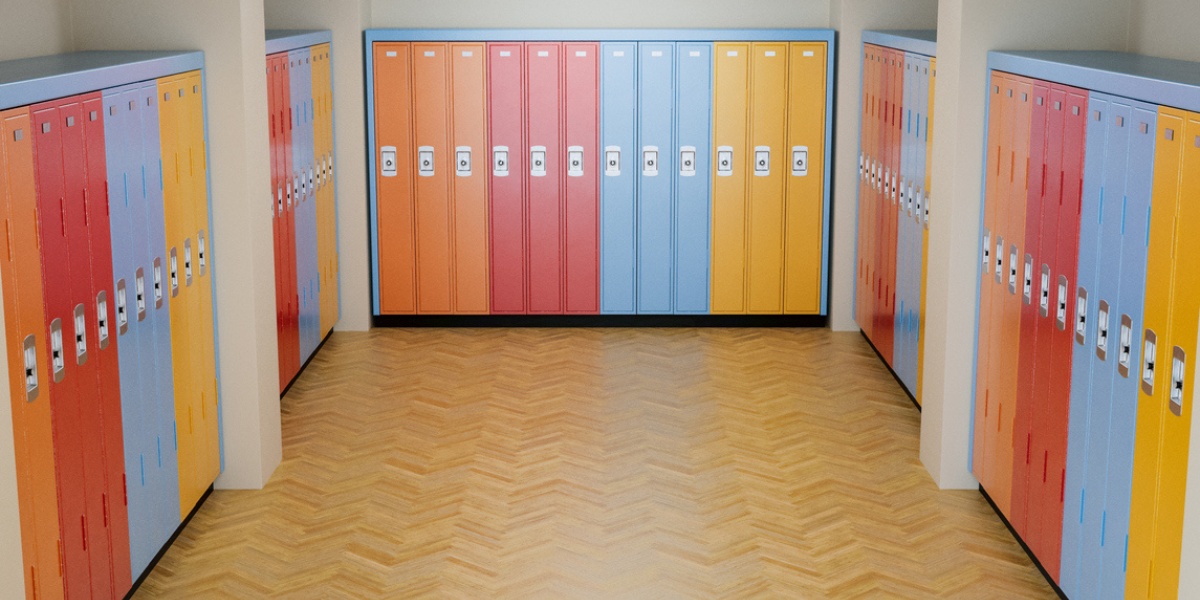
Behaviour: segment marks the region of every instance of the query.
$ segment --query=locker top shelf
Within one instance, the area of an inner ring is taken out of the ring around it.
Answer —
[[[987,65],[992,69],[1162,105],[1193,111],[1200,111],[1200,63],[1107,51],[991,51]]]
[[[481,42],[526,41],[582,41],[601,42],[624,41],[630,42],[647,41],[684,41],[707,42],[742,41],[823,41],[833,45],[835,32],[831,29],[369,29],[364,31],[365,43],[416,41],[444,42],[467,41]]]
[[[121,86],[203,68],[205,55],[200,51],[89,51],[29,58],[0,62],[0,110],[23,106],[54,99]]]
[[[266,54],[269,55],[321,44],[332,44],[332,34],[330,30],[266,30]]]
[[[936,30],[865,30],[862,34],[862,43],[867,44],[872,44],[932,57],[936,57],[936,41],[937,35]]]

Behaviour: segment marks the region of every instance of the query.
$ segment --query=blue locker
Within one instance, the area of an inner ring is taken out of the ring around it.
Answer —
[[[637,265],[636,269],[637,311],[644,314],[668,314],[672,312],[673,253],[673,188],[675,167],[673,130],[675,121],[674,68],[675,45],[671,43],[638,43],[638,156],[634,169],[638,172],[637,201]]]
[[[1078,597],[1081,587],[1081,570],[1083,562],[1094,560],[1086,540],[1089,536],[1084,527],[1084,516],[1090,468],[1093,472],[1100,466],[1088,462],[1088,448],[1090,420],[1094,412],[1092,405],[1108,401],[1092,394],[1093,371],[1102,370],[1104,365],[1098,365],[1094,351],[1098,325],[1097,314],[1103,295],[1099,288],[1098,255],[1110,241],[1101,236],[1102,206],[1106,197],[1119,198],[1120,190],[1108,189],[1106,179],[1107,153],[1119,154],[1119,150],[1110,147],[1107,138],[1111,106],[1106,98],[1092,92],[1089,98],[1083,188],[1080,220],[1079,251],[1073,348],[1064,506],[1062,557],[1059,585],[1069,597]],[[1093,503],[1102,504],[1102,490],[1098,498],[1093,489]]]
[[[901,114],[900,186],[896,208],[898,212],[897,227],[896,272],[893,328],[894,332],[893,368],[909,391],[915,388],[915,380],[910,383],[906,377],[909,370],[909,362],[916,359],[910,342],[907,316],[912,303],[910,291],[912,284],[911,263],[912,255],[912,231],[907,218],[910,208],[913,173],[912,167],[915,144],[913,140],[915,129],[914,118],[916,77],[914,73],[914,59],[912,54],[905,54],[902,84]]]
[[[316,286],[317,276],[315,200],[313,186],[315,182],[314,173],[311,67],[309,48],[303,48],[289,52],[289,61],[293,64],[289,79],[293,126],[292,150],[294,186],[298,200],[295,212],[296,228],[297,294],[299,302],[299,335],[301,362],[305,361],[315,351],[319,334],[319,310]]]
[[[601,43],[601,150],[600,261],[600,292],[602,313],[631,313],[635,312],[636,242],[636,183],[635,170],[640,166],[635,156],[637,62],[637,43]]]
[[[712,43],[679,43],[676,47],[676,133],[679,159],[675,182],[675,286],[675,313],[704,314],[709,312],[710,266],[711,176],[711,159],[710,152],[712,125]]]

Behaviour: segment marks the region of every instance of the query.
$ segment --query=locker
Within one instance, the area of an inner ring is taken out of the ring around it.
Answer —
[[[289,301],[290,295],[287,291],[286,232],[284,217],[286,209],[286,196],[291,190],[283,171],[284,132],[287,115],[282,88],[286,62],[286,53],[268,56],[267,62],[268,104],[270,123],[271,190],[276,309],[276,326],[279,361],[279,387],[281,394],[296,373],[292,370],[292,362],[290,358],[287,322],[289,317]]]
[[[672,312],[673,253],[673,188],[676,163],[673,152],[675,115],[674,43],[638,43],[638,152],[634,168],[637,172],[637,311],[644,314],[667,314]]]
[[[465,314],[487,314],[489,307],[488,219],[487,174],[486,58],[484,44],[461,43],[449,45],[452,75],[453,127],[452,144],[457,161],[452,178],[453,196],[453,238],[454,276],[453,283],[455,312]]]
[[[36,254],[19,255],[13,249],[38,247],[37,202],[32,142],[35,135],[28,108],[0,112],[0,210],[6,223],[5,252],[0,253],[0,276],[3,290],[6,340],[10,353],[9,374],[14,431],[23,432],[14,441],[21,526],[21,545],[26,597],[62,598],[64,591],[63,576],[59,569],[60,505],[56,482],[61,479],[55,459],[54,433],[56,420],[51,412],[51,376],[43,301],[41,257]],[[79,464],[70,457],[64,457],[64,465]]]
[[[925,97],[922,101],[922,106],[927,108],[925,126],[923,133],[925,140],[925,160],[922,170],[924,179],[922,208],[918,216],[921,223],[922,250],[918,326],[918,346],[916,398],[918,404],[922,404],[923,390],[923,377],[925,329],[926,319],[926,294],[928,277],[929,219],[933,194],[932,188],[933,130],[934,102],[936,83],[936,58],[930,57],[927,62],[928,76],[926,82]]]
[[[787,162],[781,159],[779,164],[786,180],[784,269],[783,278],[783,312],[791,314],[817,314],[821,308],[821,283],[824,271],[823,250],[823,233],[825,184],[823,169],[816,166],[825,164],[827,45],[823,43],[790,43],[789,47],[787,123],[787,137],[783,149]]]
[[[607,42],[601,44],[600,120],[603,175],[600,179],[600,307],[602,313],[631,313],[635,312],[636,234],[636,204],[637,182],[634,162],[637,125],[637,43]],[[707,152],[706,147],[697,146],[699,155]]]
[[[316,170],[318,174],[317,225],[319,238],[318,243],[320,325],[318,337],[322,339],[331,331],[338,318],[338,292],[336,230],[336,210],[334,184],[332,169],[333,149],[332,97],[331,76],[331,49],[329,44],[321,44],[313,47],[311,51],[313,58],[313,93],[315,102]]]
[[[564,290],[565,312],[592,314],[599,312],[599,252],[598,243],[599,195],[597,166],[599,117],[598,66],[599,45],[595,43],[564,43],[563,48],[563,99],[566,176],[563,182]]]
[[[563,108],[560,96],[562,85],[562,45],[555,43],[531,43],[525,45],[526,57],[525,100],[529,113],[539,117],[526,119],[526,131],[529,156],[529,168],[527,172],[527,233],[528,313],[563,313],[563,274],[562,181],[566,151],[561,146]]]
[[[873,330],[877,338],[875,346],[889,366],[894,365],[894,302],[895,298],[897,229],[898,223],[897,206],[899,147],[898,138],[900,131],[899,107],[903,81],[903,65],[894,50],[882,49],[881,54],[881,68],[883,76],[878,137],[880,158],[879,181],[877,186],[879,216],[878,225],[876,303]]]
[[[382,314],[412,314],[416,312],[413,178],[411,167],[413,163],[411,132],[414,126],[411,109],[412,77],[409,66],[411,45],[407,43],[374,43],[375,128],[377,172],[375,181],[377,198],[377,282],[379,309]],[[493,249],[504,232],[493,223]],[[493,283],[498,268],[493,260]]]
[[[716,173],[713,182],[712,292],[711,307],[713,313],[746,313],[747,250],[746,227],[748,215],[747,207],[749,175],[747,115],[749,110],[750,62],[751,43],[716,43],[714,60],[713,141],[715,148]]]
[[[491,174],[489,178],[489,193],[491,293],[491,309],[494,314],[521,314],[527,311],[526,294],[526,239],[525,170],[527,166],[524,122],[525,106],[525,90],[524,45],[520,43],[488,43],[488,88],[489,142],[491,146]]]
[[[756,43],[752,45],[752,60],[750,122],[750,137],[753,155],[748,152],[749,191],[747,213],[747,286],[748,308],[750,313],[782,313],[785,172],[790,172],[790,157],[784,158],[788,115],[788,44]]]
[[[862,226],[862,238],[866,241],[863,253],[862,319],[858,322],[877,347],[878,340],[874,332],[874,324],[878,293],[878,236],[880,215],[879,194],[877,189],[878,177],[882,79],[880,60],[881,48],[868,45],[865,70],[868,75],[869,95],[866,99],[866,125],[863,132],[863,144],[866,149],[864,160],[864,180],[861,187],[864,195],[863,204],[867,216]]]
[[[295,111],[291,93],[293,62],[286,52],[279,56],[280,71],[277,83],[279,92],[278,103],[280,130],[278,142],[279,155],[277,161],[279,183],[282,187],[283,203],[279,220],[281,233],[280,248],[280,261],[283,272],[280,291],[285,300],[285,310],[283,322],[283,334],[286,345],[287,371],[286,381],[290,382],[298,372],[301,365],[298,314],[298,293],[296,251],[296,235],[295,218],[298,199],[294,174],[293,140]]]
[[[854,291],[855,305],[855,319],[860,329],[870,339],[871,333],[865,307],[869,286],[866,276],[869,252],[869,237],[866,232],[866,227],[872,220],[867,199],[868,190],[867,185],[871,171],[871,151],[869,142],[872,116],[873,84],[872,58],[873,46],[864,43],[861,61],[862,83],[862,95],[860,99],[859,120],[859,178],[857,192],[855,269],[856,279]]]
[[[900,53],[904,68],[902,95],[900,106],[901,132],[900,169],[897,211],[898,216],[897,233],[897,264],[895,318],[893,325],[894,345],[893,368],[904,386],[911,390],[912,386],[908,379],[909,363],[914,359],[907,318],[911,300],[909,296],[912,282],[910,273],[912,258],[913,229],[909,226],[912,209],[910,187],[913,176],[916,116],[915,111],[918,74],[914,70],[915,62],[912,54]]]
[[[450,170],[453,160],[449,146],[450,116],[450,99],[448,45],[443,43],[414,43],[412,47],[413,95],[413,141],[417,151],[417,176],[414,180],[417,274],[417,313],[447,314],[452,312],[451,298],[452,264]]]
[[[710,244],[712,161],[707,149],[711,147],[713,48],[711,43],[681,43],[676,44],[676,81],[677,99],[675,125],[680,164],[675,173],[675,225],[674,288],[676,313],[705,314],[709,312]]]
[[[317,274],[316,211],[314,191],[314,176],[312,70],[310,49],[304,48],[288,53],[295,66],[290,72],[291,98],[294,114],[294,128],[292,142],[293,169],[297,184],[295,207],[297,288],[299,314],[300,364],[304,363],[312,354],[319,343],[319,307],[317,303]]]

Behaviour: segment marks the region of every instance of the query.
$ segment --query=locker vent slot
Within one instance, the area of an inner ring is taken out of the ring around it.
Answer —
[[[1171,412],[1176,416],[1182,416],[1185,381],[1186,358],[1186,354],[1180,346],[1173,347],[1172,366],[1172,382],[1170,392],[1170,398],[1169,407]]]
[[[1153,395],[1156,355],[1156,334],[1152,329],[1146,329],[1143,348],[1143,362],[1141,388],[1146,395]]]
[[[1099,308],[1097,318],[1097,332],[1096,349],[1097,357],[1102,361],[1107,361],[1109,331],[1110,327],[1109,322],[1110,306],[1107,302],[1102,300],[1099,304]]]
[[[1124,377],[1128,379],[1131,359],[1132,339],[1132,322],[1129,315],[1123,314],[1121,318],[1121,325],[1119,334],[1120,350],[1118,358],[1118,372]]]
[[[101,290],[97,296],[96,302],[98,333],[98,347],[101,351],[107,348],[109,341],[109,318],[107,310],[108,308],[106,290]]]
[[[77,364],[84,365],[87,361],[86,315],[84,305],[81,303],[76,305],[74,312],[74,334]]]
[[[62,331],[62,322],[60,318],[57,318],[52,321],[50,328],[50,334],[52,365],[52,369],[54,380],[57,383],[63,380],[65,368],[65,353],[63,336]]]
[[[24,367],[26,390],[26,402],[33,402],[38,396],[39,390],[37,360],[36,337],[31,334],[24,337],[23,347]]]

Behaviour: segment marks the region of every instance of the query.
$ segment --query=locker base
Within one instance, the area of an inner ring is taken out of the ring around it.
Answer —
[[[180,535],[203,505],[214,489],[210,484],[208,488],[204,493],[188,515],[180,524],[168,540],[151,561],[144,571],[136,579],[128,592],[124,597],[124,600],[129,600],[138,590],[140,586]]]
[[[321,350],[334,331],[331,329],[329,333],[321,340],[320,344],[316,347],[312,353],[304,362],[300,368],[280,393],[281,400],[294,384],[297,381],[308,365]]]
[[[1057,595],[1063,600],[1068,600],[1066,595],[1050,575],[1045,569],[1039,560],[1016,531],[1007,518],[999,509],[990,497],[981,484],[978,489],[981,494],[1032,561]]]
[[[826,327],[828,318],[823,315],[611,315],[377,315],[373,317],[373,327],[640,327]]]
[[[872,340],[860,328],[860,333],[877,356],[882,364],[886,367],[919,412],[923,409],[917,400],[914,393],[906,387],[903,381],[887,362],[879,351],[875,346]]]

